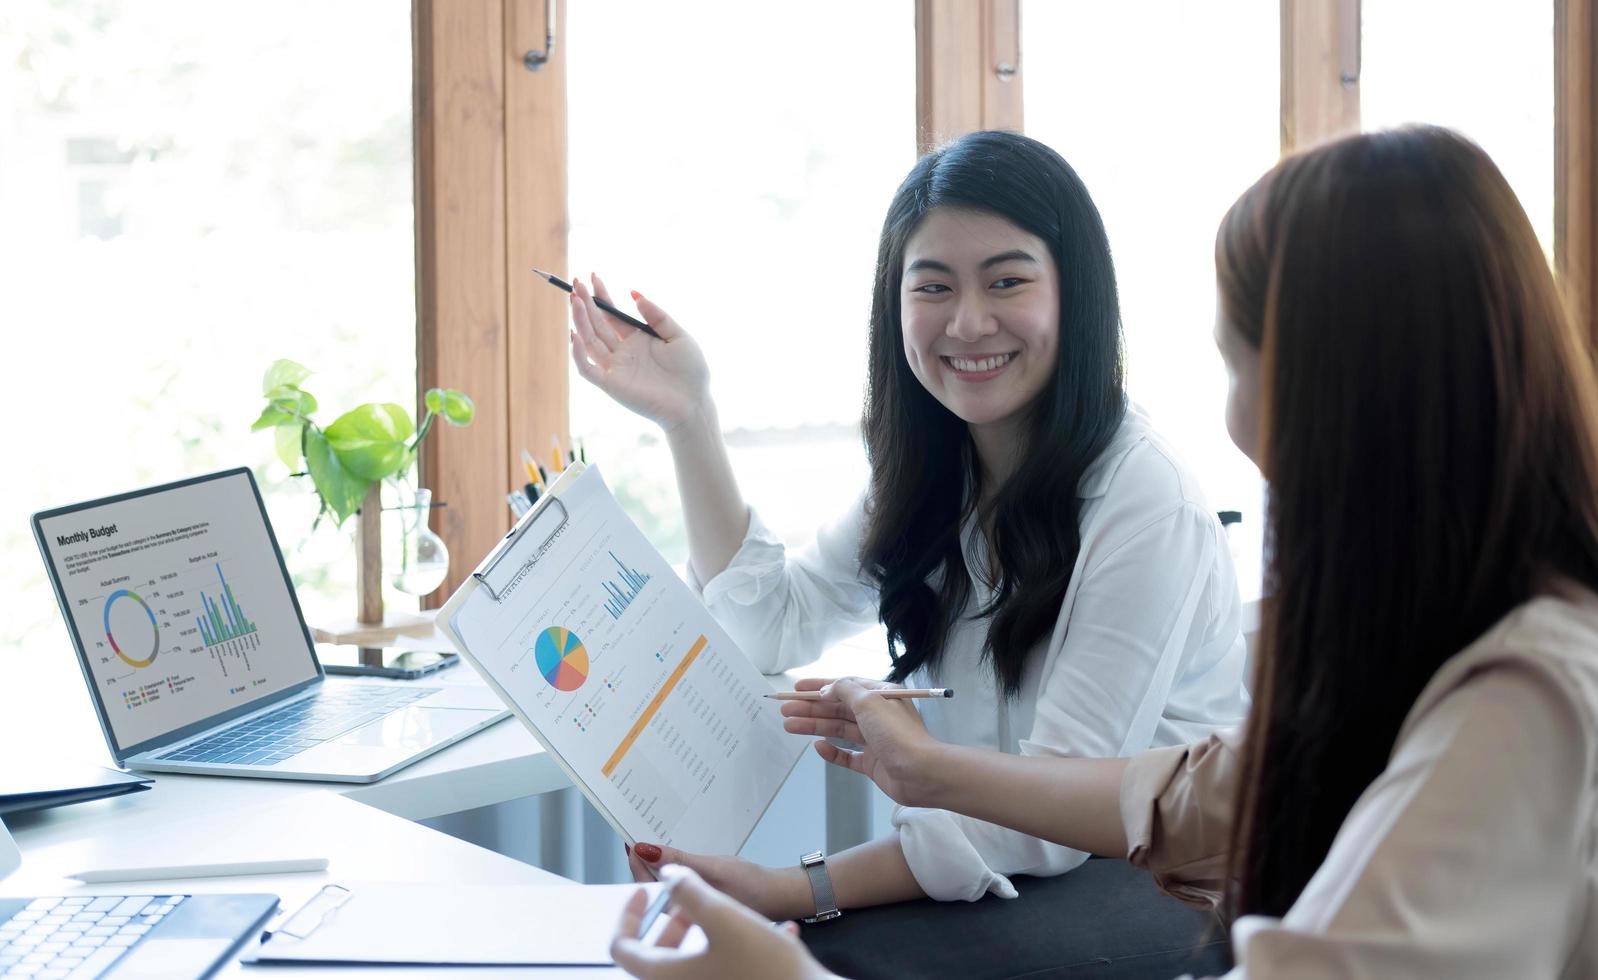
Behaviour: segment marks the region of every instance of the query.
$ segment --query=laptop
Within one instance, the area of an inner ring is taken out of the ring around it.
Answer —
[[[484,685],[420,685],[415,681],[328,680],[320,663],[253,476],[245,467],[34,514],[32,525],[111,753],[120,767],[147,771],[353,782],[373,782],[509,715],[502,702]]]
[[[247,939],[257,934],[279,903],[277,896],[266,894],[197,894],[193,895],[81,895],[66,897],[0,898],[0,975],[27,975],[45,977],[94,978],[99,976],[193,978],[208,976],[231,957]],[[0,881],[20,866],[20,851],[0,819]]]

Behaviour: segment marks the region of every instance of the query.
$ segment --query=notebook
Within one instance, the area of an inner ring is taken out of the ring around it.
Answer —
[[[153,779],[91,765],[75,763],[11,745],[0,757],[0,815],[47,808],[146,790],[154,783]]]
[[[265,964],[324,963],[405,966],[612,966],[609,946],[625,902],[640,886],[655,895],[662,885],[590,885],[499,886],[347,882],[327,885],[287,918],[243,958],[248,962]],[[396,929],[394,924],[415,920],[418,928]],[[703,943],[696,929],[692,941]]]

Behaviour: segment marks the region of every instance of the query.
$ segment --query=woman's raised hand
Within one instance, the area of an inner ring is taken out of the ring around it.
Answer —
[[[864,773],[895,802],[910,806],[930,805],[938,773],[937,752],[944,746],[927,731],[917,710],[909,700],[883,698],[871,692],[900,686],[861,678],[841,678],[836,680],[808,679],[797,682],[795,689],[822,691],[822,701],[789,701],[782,703],[785,731],[821,737],[815,748],[826,762]],[[849,750],[826,741],[830,737],[861,744],[861,750]]]
[[[689,980],[693,978],[758,977],[774,980],[817,980],[832,977],[809,953],[796,937],[797,927],[792,921],[776,926],[708,885],[690,869],[674,865],[663,867],[661,877],[672,885],[672,915],[653,945],[644,943],[638,936],[646,906],[646,893],[640,889],[625,906],[610,951],[617,964],[631,975],[649,980]],[[705,949],[690,953],[678,948],[693,925],[701,927],[707,941]]]
[[[664,310],[634,291],[632,295],[645,321],[659,334],[658,340],[598,308],[596,298],[615,305],[600,277],[594,275],[591,289],[579,279],[574,280],[570,301],[573,326],[571,337],[573,359],[581,376],[627,408],[661,425],[668,432],[706,410],[709,402],[709,370],[700,348]]]

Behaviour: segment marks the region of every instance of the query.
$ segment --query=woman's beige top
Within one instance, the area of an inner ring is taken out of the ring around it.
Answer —
[[[1521,606],[1445,665],[1423,691],[1400,731],[1390,763],[1350,810],[1324,862],[1284,918],[1242,917],[1231,930],[1237,967],[1229,977],[1598,977],[1598,907],[1595,903],[1595,731],[1598,727],[1598,596],[1571,588],[1561,597],[1542,597]],[[1236,735],[1141,754],[1129,764],[1120,792],[1131,862],[1149,869],[1165,889],[1188,901],[1214,901],[1223,886],[1239,763]]]

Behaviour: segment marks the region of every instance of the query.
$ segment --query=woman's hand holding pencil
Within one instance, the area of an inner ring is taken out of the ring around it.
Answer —
[[[911,697],[892,696],[906,689],[884,682],[859,678],[843,678],[835,680],[807,679],[795,684],[797,691],[818,693],[817,700],[787,700],[781,707],[786,732],[820,737],[815,749],[826,762],[863,773],[897,803],[914,806],[937,806],[938,777],[941,770],[940,753],[950,748],[929,734]],[[838,738],[862,746],[854,751],[825,740]]]
[[[592,275],[592,290],[580,280],[574,282],[570,303],[574,328],[571,334],[573,360],[581,376],[629,409],[661,425],[668,432],[695,417],[711,412],[708,366],[698,345],[664,310],[634,291],[633,299],[657,338],[624,324],[600,308],[598,301],[610,302],[610,296],[601,278]]]

